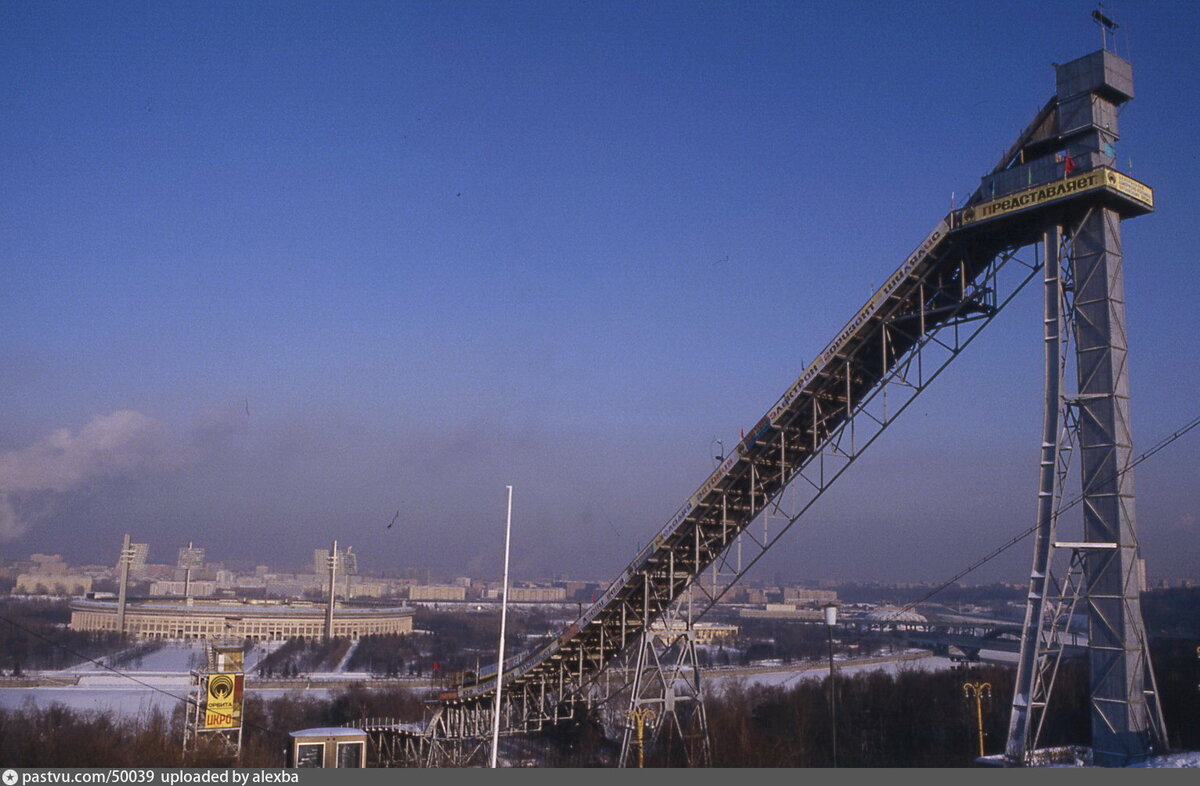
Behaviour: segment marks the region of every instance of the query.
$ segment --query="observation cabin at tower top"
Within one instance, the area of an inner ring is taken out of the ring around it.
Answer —
[[[1119,108],[1134,97],[1131,63],[1104,48],[1062,65],[1056,63],[1056,92],[1001,160],[1000,166],[981,179],[980,185],[962,210],[955,211],[951,222],[955,231],[970,227],[969,234],[1003,234],[1010,238],[1021,235],[1022,224],[1028,224],[1031,243],[1045,222],[1046,207],[1060,208],[1067,197],[1087,195],[1114,209],[1123,219],[1153,212],[1153,194],[1149,188],[1118,171]],[[1006,219],[989,230],[984,223],[1002,216]],[[1020,221],[1022,212],[1030,213],[1028,222]],[[1038,190],[1039,186],[1052,186],[1054,190]]]

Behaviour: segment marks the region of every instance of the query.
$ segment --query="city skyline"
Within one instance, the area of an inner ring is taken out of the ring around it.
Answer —
[[[969,190],[1053,90],[1052,59],[1063,63],[1099,46],[1088,3],[1028,3],[951,14],[940,8],[753,6],[669,3],[568,10],[553,4],[304,7],[304,13],[243,6],[0,9],[0,63],[20,78],[0,89],[10,117],[0,158],[11,185],[0,201],[9,241],[0,252],[0,364],[0,545],[5,553],[56,552],[75,562],[110,562],[121,532],[172,548],[203,541],[214,561],[268,553],[300,563],[312,547],[345,538],[368,571],[409,563],[468,573],[500,572],[504,485],[514,485],[513,575],[616,575],[713,468],[712,456],[750,427],[949,207]],[[764,560],[757,574],[940,581],[1033,523],[1040,424],[1041,361],[1039,293],[1028,289]],[[1122,116],[1122,167],[1157,190],[1157,213],[1124,224],[1135,454],[1194,417],[1199,282],[1190,270],[1199,187],[1192,148],[1199,103],[1180,64],[1194,58],[1200,13],[1194,7],[1123,4],[1118,53],[1132,59],[1137,96]],[[1200,500],[1194,434],[1137,468],[1139,530],[1150,576],[1191,577],[1200,561]],[[1026,581],[1030,548],[1016,547],[973,580]],[[935,52],[913,46],[927,35],[941,42]]]
[[[269,578],[290,580],[295,578],[316,579],[316,583],[305,587],[327,595],[328,573],[327,569],[316,570],[313,563],[231,562],[221,560],[195,565],[190,582],[202,589],[222,589],[225,597],[240,597],[235,594],[252,587],[246,580]],[[441,572],[423,566],[406,566],[354,572],[348,577],[340,571],[337,577],[338,596],[343,596],[346,587],[383,582],[398,586],[418,585],[468,587],[496,592],[503,583],[499,575],[468,575],[451,571]],[[0,572],[7,571],[10,579],[16,567],[24,571],[20,575],[33,581],[40,577],[58,579],[83,577],[119,582],[119,565],[100,563],[74,564],[62,559],[60,554],[35,553],[0,564]],[[863,587],[930,589],[932,583],[902,581],[894,582],[849,580],[832,577],[790,576],[777,572],[770,576],[756,575],[735,586],[734,596],[748,587],[757,589]],[[171,590],[164,593],[151,590],[150,595],[182,595],[185,589],[184,568],[176,564],[147,560],[131,572],[131,585],[171,585]],[[569,585],[598,592],[608,585],[607,577],[558,574],[530,576],[513,581],[512,587],[521,588]],[[1146,584],[1151,589],[1197,586],[1197,578],[1185,577],[1158,577]],[[962,588],[1002,586],[1012,588],[1025,587],[1025,582],[974,582],[965,578],[951,585]],[[46,591],[31,594],[81,595],[85,592]],[[29,594],[29,590],[21,589],[15,594]],[[198,592],[196,597],[207,597],[206,592]]]

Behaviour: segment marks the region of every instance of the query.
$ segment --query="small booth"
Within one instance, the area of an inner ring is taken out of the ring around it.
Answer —
[[[290,733],[291,740],[288,753],[288,766],[295,768],[362,768],[366,766],[366,752],[368,736],[365,731],[355,728],[327,727],[301,730]]]

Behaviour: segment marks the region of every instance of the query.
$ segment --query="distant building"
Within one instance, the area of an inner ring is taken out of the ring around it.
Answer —
[[[783,598],[784,602],[811,604],[816,604],[836,602],[838,598],[837,592],[833,590],[812,589],[796,587],[785,587],[783,591]]]
[[[146,564],[136,569],[131,569],[130,576],[136,580],[170,580],[174,579],[176,569],[174,565],[158,564]]]
[[[563,602],[567,599],[566,590],[562,587],[544,587],[517,586],[508,588],[508,602]],[[503,588],[499,586],[493,586],[483,591],[481,595],[483,599],[499,602],[503,599]]]
[[[83,595],[92,590],[92,581],[91,577],[74,573],[60,555],[32,554],[30,560],[32,564],[27,571],[17,575],[13,594]]]
[[[738,610],[738,617],[745,618],[784,619],[819,620],[823,620],[823,612],[819,609],[812,608],[798,609],[795,603],[764,604],[762,609],[743,608]]]
[[[328,578],[313,574],[301,574],[289,575],[283,574],[265,579],[265,593],[270,596],[285,598],[300,598],[310,591],[318,591],[327,593],[328,583]]]
[[[33,564],[27,572],[32,575],[66,575],[70,573],[69,567],[59,554],[48,555],[39,553],[31,555],[30,561]]]
[[[92,590],[92,579],[87,576],[35,574],[19,574],[13,590],[13,594],[79,595],[84,595]]]
[[[409,599],[415,601],[462,601],[466,599],[466,587],[451,585],[441,585],[423,584],[409,586],[407,593]]]
[[[353,598],[362,597],[379,598],[389,594],[390,587],[385,583],[379,582],[355,582],[350,584],[349,589],[349,597]]]
[[[90,564],[79,566],[74,570],[80,574],[92,577],[94,579],[110,579],[114,577],[114,572],[111,566]]]
[[[565,594],[566,600],[586,602],[591,602],[596,595],[600,594],[598,583],[593,582],[565,580],[555,582],[555,586],[563,587]]]
[[[199,601],[189,604],[166,601],[131,602],[126,609],[126,632],[138,637],[172,639],[209,639],[226,638],[263,640],[280,640],[299,637],[316,638],[323,636],[325,608],[322,604],[219,601]],[[338,608],[334,614],[333,636],[357,638],[372,634],[404,634],[412,632],[412,608]],[[71,629],[86,631],[117,631],[117,605],[114,601],[80,600],[71,603]]]
[[[431,584],[431,573],[429,569],[423,568],[405,568],[402,573],[402,578],[409,580],[413,583],[425,585]]]
[[[151,582],[148,593],[152,596],[184,596],[187,586],[187,582],[178,580],[159,580]],[[190,582],[191,597],[209,597],[215,595],[217,588],[217,582],[210,580],[194,580]]]
[[[749,587],[745,587],[741,593],[739,593],[740,597],[739,602],[754,604],[763,604],[767,603],[767,598],[765,590],[759,588]]]
[[[329,568],[329,558],[330,554],[328,549],[313,549],[312,556],[312,572],[318,574],[328,574]]]
[[[508,591],[508,602],[561,602],[566,600],[566,590],[561,587],[510,587]],[[497,595],[498,600],[502,596]]]

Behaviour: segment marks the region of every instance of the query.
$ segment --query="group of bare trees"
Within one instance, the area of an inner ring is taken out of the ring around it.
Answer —
[[[131,718],[114,712],[72,711],[59,705],[0,708],[0,762],[12,767],[283,766],[289,732],[305,728],[346,724],[364,717],[391,717],[417,722],[428,714],[424,695],[398,686],[384,690],[356,685],[325,698],[296,691],[269,701],[251,693],[245,701],[243,750],[236,762],[218,750],[202,747],[185,758],[182,752],[183,707]],[[932,767],[969,765],[978,749],[973,703],[964,695],[963,682],[989,682],[992,698],[983,707],[986,752],[1003,750],[1012,690],[1012,669],[993,666],[962,670],[925,671],[911,667],[838,676],[836,683],[837,719],[837,764],[842,767]],[[813,678],[782,688],[735,682],[709,696],[706,705],[715,767],[820,767],[834,764],[828,678]],[[1200,750],[1200,590],[1146,594],[1144,605],[1157,677],[1172,748]],[[415,662],[429,668],[436,658],[445,658],[445,668],[465,667],[494,656],[495,619],[480,615],[424,613],[417,620],[429,634],[362,639],[351,665],[385,673]],[[617,744],[593,712],[584,711],[522,744],[545,766],[605,766],[613,763]],[[0,654],[18,654],[29,663],[52,663],[63,650],[55,636],[71,634],[61,628],[63,607],[23,603],[4,612],[19,617],[22,629],[0,625]],[[1059,677],[1042,745],[1086,743],[1089,737],[1086,663],[1066,662]],[[292,642],[278,650],[267,669],[313,668],[338,663],[347,652],[348,640]],[[817,642],[807,629],[793,632],[782,627],[765,631],[777,646],[774,657],[803,656]],[[679,747],[666,744],[646,751],[648,766],[682,766]],[[529,620],[517,626],[514,642],[545,627],[546,620]],[[121,641],[70,640],[73,647],[121,648]]]
[[[0,625],[0,675],[19,677],[32,670],[57,670],[81,664],[88,658],[99,658],[119,652],[130,644],[128,638],[112,632],[76,631],[68,629],[69,609],[67,600],[24,599],[18,600],[0,599],[0,616],[9,623]]]
[[[398,686],[382,690],[356,685],[323,699],[297,691],[276,699],[246,698],[244,747],[236,763],[221,751],[201,749],[185,759],[181,751],[183,707],[170,716],[158,712],[132,719],[110,712],[78,712],[55,705],[42,709],[29,703],[18,709],[0,709],[0,761],[11,767],[223,766],[282,767],[289,732],[305,728],[348,724],[364,717],[394,717],[418,721],[429,711],[420,694]],[[964,681],[986,681],[992,685],[992,699],[983,706],[986,751],[996,753],[1003,751],[1012,685],[1012,669],[990,666],[970,671],[901,669],[894,672],[870,671],[837,678],[837,762],[840,767],[937,767],[970,765],[978,747],[973,705],[963,693]],[[828,678],[803,680],[786,688],[733,683],[706,701],[714,767],[823,767],[833,765]],[[1195,639],[1156,645],[1159,683],[1174,747],[1200,749],[1197,684],[1200,674]],[[601,766],[613,763],[617,741],[606,735],[595,714],[582,710],[574,720],[547,729],[531,742],[544,766]],[[1065,663],[1042,744],[1086,743],[1088,738],[1087,677],[1083,663]],[[647,766],[683,766],[679,749],[668,744],[647,751]]]
[[[329,640],[300,638],[289,640],[259,661],[255,668],[257,675],[261,678],[291,678],[304,676],[316,671],[326,671],[336,668],[353,644],[349,638],[334,638]]]

